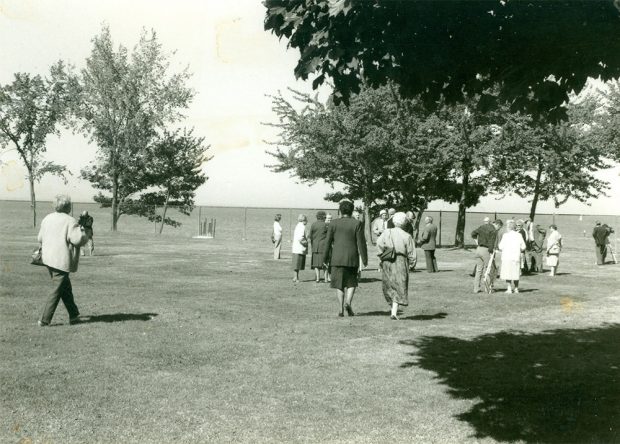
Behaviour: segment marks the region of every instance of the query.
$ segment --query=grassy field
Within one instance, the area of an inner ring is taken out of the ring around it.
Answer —
[[[272,261],[270,241],[229,239],[195,240],[190,237],[96,231],[96,256],[84,258],[72,280],[77,303],[87,322],[69,327],[66,309],[60,304],[50,328],[35,325],[50,287],[44,268],[27,265],[29,251],[35,244],[35,231],[4,215],[0,216],[0,443],[156,442],[432,442],[436,443],[497,442],[620,442],[620,265],[595,266],[591,239],[568,236],[557,277],[538,275],[522,279],[522,294],[472,294],[473,251],[438,250],[439,274],[428,274],[421,270],[411,274],[410,304],[398,322],[389,320],[374,257],[354,300],[355,317],[338,318],[335,296],[326,284],[315,284],[310,270],[301,273],[302,283],[292,284],[287,244],[284,261]]]

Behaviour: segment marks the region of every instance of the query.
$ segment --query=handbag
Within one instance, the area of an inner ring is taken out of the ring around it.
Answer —
[[[561,249],[558,243],[554,243],[548,250],[548,254],[559,254],[561,251]]]
[[[34,249],[31,255],[31,262],[29,262],[33,265],[41,266],[45,265],[42,260],[42,247],[40,246]]]
[[[383,251],[379,254],[379,258],[381,262],[382,262],[386,261],[391,262],[395,261],[396,257],[396,255],[393,242],[391,236],[391,229],[389,232],[389,237],[391,245],[386,246]]]

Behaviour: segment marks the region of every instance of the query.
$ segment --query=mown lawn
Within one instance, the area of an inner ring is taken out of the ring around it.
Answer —
[[[338,318],[335,296],[326,284],[315,284],[310,270],[301,273],[302,283],[292,284],[288,251],[280,262],[271,261],[270,245],[221,239],[198,240],[98,232],[96,256],[83,258],[78,274],[71,275],[76,301],[87,322],[71,327],[61,303],[50,328],[35,325],[50,286],[44,269],[26,264],[29,251],[35,243],[30,229],[0,233],[0,442],[371,442],[620,442],[620,265],[595,266],[593,247],[588,239],[572,239],[561,259],[560,277],[536,276],[523,278],[521,295],[472,294],[471,268],[474,252],[442,250],[437,253],[441,273],[412,272],[410,303],[399,322],[389,321],[374,258],[354,301],[355,317]]]

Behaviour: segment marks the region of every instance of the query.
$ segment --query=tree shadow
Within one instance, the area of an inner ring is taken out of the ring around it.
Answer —
[[[132,321],[148,321],[159,315],[156,313],[116,313],[114,314],[95,315],[82,319],[79,324],[102,322],[107,323],[117,322]]]
[[[383,280],[380,278],[364,278],[364,277],[358,280],[360,281],[358,282],[363,283],[368,283],[377,282]]]
[[[468,340],[451,337],[435,336],[400,342],[416,348],[409,354],[413,359],[402,364],[402,368],[417,367],[433,371],[438,381],[449,387],[448,393],[455,398],[472,400],[474,404],[469,410],[456,416],[460,420],[469,423],[475,430],[475,438],[481,439],[489,437],[499,441],[522,441],[530,443],[597,443],[620,442],[620,324],[606,324],[599,328],[554,330],[534,334],[516,331],[507,331],[481,336]]]

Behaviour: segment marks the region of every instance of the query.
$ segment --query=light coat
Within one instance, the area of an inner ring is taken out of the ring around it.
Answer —
[[[56,212],[47,215],[42,221],[38,236],[38,240],[42,247],[42,261],[47,266],[65,272],[77,272],[80,254],[80,247],[88,242],[88,236],[81,228],[73,217],[65,213]]]

